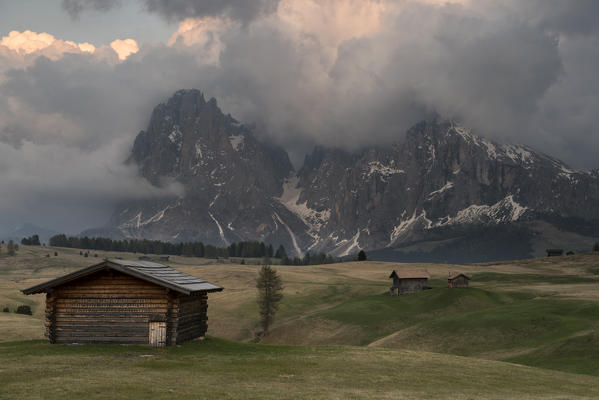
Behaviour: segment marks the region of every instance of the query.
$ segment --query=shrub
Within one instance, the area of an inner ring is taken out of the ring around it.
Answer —
[[[367,260],[367,258],[366,254],[363,250],[360,250],[359,254],[358,252],[358,261],[363,261]]]
[[[30,306],[28,305],[20,305],[14,313],[27,315],[32,315],[32,311]]]
[[[9,307],[4,307],[3,310],[3,312],[7,313],[10,312]]]
[[[596,242],[593,248],[594,253],[595,252],[599,252],[599,242]]]

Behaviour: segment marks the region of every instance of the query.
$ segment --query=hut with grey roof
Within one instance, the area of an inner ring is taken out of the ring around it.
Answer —
[[[98,343],[147,344],[159,347],[178,343],[204,336],[207,329],[207,293],[223,291],[223,288],[165,265],[145,261],[105,260],[100,263],[24,290],[24,294],[46,293],[46,336],[50,343]]]
[[[468,288],[469,286],[470,277],[462,273],[451,273],[450,271],[448,278],[448,287],[451,288]]]
[[[428,282],[430,275],[426,269],[402,269],[398,270],[394,270],[388,278],[393,279],[393,284],[390,290],[391,295],[398,295],[402,294],[413,293],[427,289],[429,289]]]

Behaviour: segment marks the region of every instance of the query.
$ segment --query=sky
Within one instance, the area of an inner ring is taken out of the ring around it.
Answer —
[[[69,233],[104,225],[118,202],[182,194],[177,184],[157,189],[139,177],[134,166],[124,164],[136,134],[147,126],[152,109],[180,88],[195,88],[216,99],[224,112],[256,127],[256,135],[286,148],[296,166],[315,145],[342,146],[348,150],[400,140],[405,130],[432,113],[461,121],[476,133],[498,141],[526,144],[581,169],[599,168],[599,78],[599,2],[593,0],[189,0],[0,0],[0,219],[0,233],[26,221]]]

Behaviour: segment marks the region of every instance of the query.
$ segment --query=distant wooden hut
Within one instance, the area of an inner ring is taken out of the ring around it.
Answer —
[[[207,293],[223,291],[223,288],[161,264],[150,262],[115,260],[106,260],[100,263],[24,290],[24,294],[46,293],[46,336],[50,343],[102,343],[147,344],[159,347],[174,344],[204,336],[207,329]]]
[[[562,249],[548,249],[546,250],[548,258],[549,257],[562,256],[564,252],[564,250]]]
[[[400,270],[394,270],[388,278],[393,279],[393,284],[390,290],[391,295],[397,295],[417,292],[429,288],[428,283],[430,276],[427,270],[423,269],[413,270],[415,269],[406,270],[405,268]]]
[[[448,279],[448,287],[451,288],[468,288],[469,286],[470,277],[462,273],[452,274],[450,272]]]

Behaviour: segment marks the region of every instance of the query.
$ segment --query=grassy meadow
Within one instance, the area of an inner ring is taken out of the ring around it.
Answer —
[[[162,398],[173,392],[180,398],[475,398],[599,398],[599,254],[591,254],[461,266],[440,264],[402,264],[378,262],[355,262],[318,266],[277,266],[285,285],[284,298],[270,335],[258,343],[254,343],[258,317],[254,284],[258,266],[220,263],[207,259],[172,257],[168,265],[225,287],[223,292],[209,295],[209,338],[162,350],[132,346],[50,346],[43,341],[43,295],[23,296],[19,290],[110,257],[138,258],[135,254],[97,252],[98,257],[83,258],[76,249],[21,246],[16,258],[0,255],[0,308],[32,305],[34,316],[0,313],[0,398],[55,398],[67,396],[102,398]],[[433,289],[410,295],[396,297],[388,296],[389,274],[393,268],[428,268]],[[464,272],[473,278],[470,289],[447,289],[446,278],[450,272]]]

